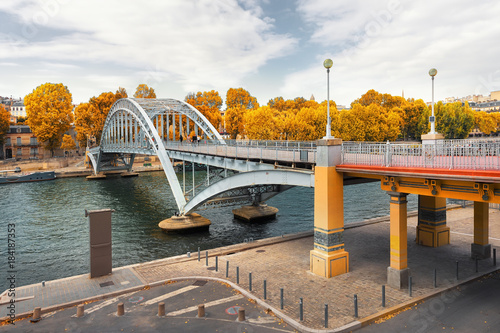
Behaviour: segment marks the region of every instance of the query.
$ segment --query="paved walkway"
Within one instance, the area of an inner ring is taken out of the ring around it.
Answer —
[[[41,284],[17,288],[18,297],[34,296],[34,299],[16,302],[16,315],[30,311],[36,306],[42,307],[42,311],[53,311],[58,304],[70,305],[97,298],[107,293],[117,294],[159,285],[170,279],[174,280],[189,277],[205,277],[224,280],[265,307],[271,309],[287,322],[299,322],[299,298],[303,298],[304,322],[291,324],[300,329],[324,329],[324,304],[329,304],[329,329],[338,328],[354,321],[353,296],[357,293],[360,319],[385,310],[381,305],[381,288],[386,282],[386,271],[389,264],[389,221],[379,218],[377,223],[347,228],[344,234],[346,249],[350,254],[350,273],[328,279],[322,278],[309,273],[309,253],[313,246],[312,232],[291,235],[230,246],[209,251],[208,267],[202,250],[200,262],[195,248],[190,257],[183,255],[113,270],[113,275],[90,280],[87,275],[47,282],[44,288]],[[433,272],[437,269],[438,289],[456,284],[456,261],[459,262],[460,281],[494,270],[491,259],[479,261],[479,273],[475,273],[475,261],[470,258],[473,227],[472,221],[473,213],[472,207],[448,210],[448,224],[451,228],[451,244],[438,248],[430,248],[417,245],[414,240],[417,221],[415,214],[408,218],[408,261],[413,281],[413,296],[409,296],[407,291],[386,287],[386,307],[392,307],[436,292],[433,286]],[[495,247],[500,247],[500,210],[490,210],[490,243]],[[280,288],[284,289],[284,309],[280,309]],[[6,305],[1,305],[0,316],[8,314]],[[263,288],[264,279],[267,284],[267,296],[264,301]],[[252,287],[250,292],[249,273],[252,273]],[[239,270],[239,284],[236,275],[237,266]],[[226,272],[227,262],[230,270]]]

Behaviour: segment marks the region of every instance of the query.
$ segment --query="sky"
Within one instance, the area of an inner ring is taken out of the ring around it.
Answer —
[[[435,78],[435,100],[481,93],[485,95],[500,89],[500,0],[423,0],[419,1],[393,0],[374,1],[362,0],[167,0],[0,0],[0,96],[22,98],[44,82],[62,83],[69,88],[75,104],[88,101],[92,97],[124,86],[131,97],[140,83],[153,87],[158,98],[172,98],[183,100],[189,92],[217,90],[224,100],[229,88],[244,88],[263,105],[270,99],[280,96],[286,99],[314,97],[319,102],[327,99],[327,74],[322,62],[329,57],[334,62],[329,75],[330,98],[340,105],[347,105],[370,89],[386,93],[430,101],[433,91],[428,69],[435,68],[439,71]]]

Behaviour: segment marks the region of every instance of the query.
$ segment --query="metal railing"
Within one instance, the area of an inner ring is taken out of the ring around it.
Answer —
[[[472,140],[445,140],[439,141],[434,144],[412,144],[386,143],[343,142],[342,147],[342,164],[366,165],[373,166],[398,167],[434,168],[443,169],[495,170],[500,170],[500,141]]]
[[[226,140],[224,145],[215,140],[207,140],[203,139],[195,143],[183,141],[182,145],[179,141],[163,141],[167,150],[173,150],[197,153],[239,159],[252,159],[278,161],[297,163],[315,163],[316,159],[316,142],[312,141],[276,141],[254,140]]]

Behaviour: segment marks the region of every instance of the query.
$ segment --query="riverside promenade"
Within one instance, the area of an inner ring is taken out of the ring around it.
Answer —
[[[450,289],[459,294],[459,284],[496,270],[491,259],[479,260],[476,274],[476,261],[470,258],[470,248],[473,238],[473,207],[449,209],[447,213],[447,224],[451,229],[451,244],[438,248],[423,247],[415,243],[415,232],[417,223],[416,212],[410,212],[408,219],[408,261],[413,282],[411,298],[407,289],[397,290],[386,286],[386,308],[382,307],[381,288],[386,282],[386,274],[389,263],[389,223],[387,217],[347,225],[344,233],[346,250],[350,253],[350,273],[328,279],[309,273],[309,252],[312,248],[313,240],[312,231],[233,245],[208,251],[208,264],[203,250],[199,261],[196,247],[192,253],[135,265],[114,269],[112,275],[89,280],[88,274],[33,285],[17,288],[16,319],[28,316],[35,307],[42,307],[42,321],[46,324],[55,318],[46,315],[57,310],[137,291],[146,296],[162,286],[188,279],[195,281],[206,280],[222,282],[226,287],[282,320],[287,329],[309,332],[326,330],[324,326],[324,304],[329,305],[328,331],[351,331],[399,311],[408,309],[430,296]],[[500,247],[500,210],[490,208],[490,242],[493,248]],[[142,322],[151,324],[164,319],[157,316],[154,309],[149,316],[136,312]],[[170,305],[178,311],[199,305],[193,298],[192,305],[189,300]],[[7,303],[0,306],[0,316],[7,320]],[[358,301],[358,319],[354,315],[353,298],[356,293]],[[299,316],[299,299],[303,298],[303,321]],[[196,318],[196,311],[191,309],[192,323],[203,318]],[[283,310],[280,303],[280,291],[282,287],[284,296]],[[7,331],[17,328],[12,325],[6,325],[0,328]],[[437,269],[437,288],[434,288],[434,269]],[[456,261],[459,268],[459,281],[456,280]],[[93,320],[94,327],[99,328],[100,320]],[[68,313],[68,318],[76,313],[76,307]],[[252,273],[252,287],[250,292],[249,273]],[[263,286],[265,279],[267,288],[265,300]],[[236,275],[237,266],[239,273],[239,282]],[[129,318],[134,317],[134,313],[128,313]],[[73,322],[83,318],[72,318]],[[229,261],[229,271],[225,270]],[[32,328],[43,323],[36,323]]]

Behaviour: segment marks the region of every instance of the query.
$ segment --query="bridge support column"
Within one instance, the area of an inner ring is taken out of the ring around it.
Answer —
[[[409,271],[407,263],[407,206],[406,193],[388,192],[390,196],[390,265],[387,269],[387,284],[392,287],[397,289],[401,289],[408,286],[408,281]]]
[[[328,278],[349,272],[349,253],[344,250],[344,242],[343,238],[344,226],[343,203],[343,174],[336,171],[335,165],[340,164],[341,154],[341,139],[324,139],[317,142],[317,163],[315,169],[314,217],[314,248],[310,253],[310,269],[312,273]]]
[[[481,259],[491,258],[491,244],[489,244],[489,202],[474,202],[474,243],[471,244],[471,254],[472,258],[479,257],[477,258]]]
[[[432,247],[437,247],[449,244],[450,242],[450,228],[446,226],[446,198],[441,198],[429,196],[419,195],[418,200],[418,224],[416,232],[416,243],[422,245]]]

